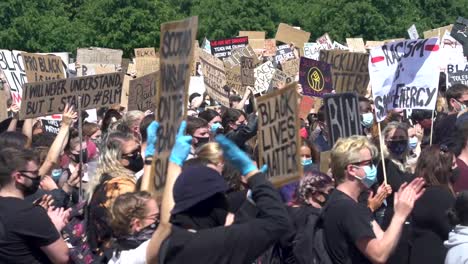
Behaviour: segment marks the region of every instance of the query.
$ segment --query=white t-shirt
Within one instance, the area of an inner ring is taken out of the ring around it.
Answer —
[[[125,250],[120,252],[119,258],[116,257],[116,253],[114,252],[112,259],[107,263],[110,264],[145,264],[146,262],[146,251],[150,240],[146,241],[136,248],[131,250]]]

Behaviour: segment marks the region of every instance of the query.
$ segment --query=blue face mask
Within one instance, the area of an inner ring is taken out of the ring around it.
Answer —
[[[365,172],[366,176],[362,179],[357,177],[355,177],[362,181],[363,184],[368,188],[369,188],[377,182],[377,170],[376,166],[372,165],[370,166],[364,166],[363,168]]]
[[[361,123],[364,127],[369,128],[373,125],[374,120],[374,116],[373,113],[364,113],[366,114],[362,114],[362,119]]]
[[[58,182],[62,174],[62,169],[53,169],[51,173],[51,177],[52,177],[54,181]]]
[[[411,137],[410,139],[409,137],[408,145],[411,150],[413,150],[417,147],[418,143],[418,138],[416,137]]]
[[[313,163],[312,159],[302,159],[301,162],[302,166],[308,166],[313,164]]]

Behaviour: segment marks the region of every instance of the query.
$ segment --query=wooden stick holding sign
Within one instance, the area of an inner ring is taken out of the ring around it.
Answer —
[[[269,166],[267,176],[272,183],[278,187],[298,179],[302,174],[302,167],[300,163],[300,140],[299,131],[300,127],[299,112],[297,101],[298,95],[296,89],[296,83],[293,84],[257,99],[258,129],[260,167],[266,164]]]
[[[386,170],[385,157],[383,152],[383,148],[384,146],[383,141],[386,140],[382,137],[382,133],[381,126],[380,122],[377,123],[378,125],[379,138],[380,150],[381,158],[382,162],[382,166],[384,177],[384,184],[387,185],[387,177]]]
[[[198,24],[198,17],[192,17],[184,20],[165,23],[161,24],[160,59],[160,68],[159,87],[157,95],[156,112],[156,119],[159,123],[158,135],[157,136],[158,140],[155,149],[155,153],[153,169],[154,175],[142,178],[142,189],[152,192],[155,195],[160,195],[165,184],[169,161],[169,156],[175,141],[175,137],[179,126],[186,114],[187,104],[187,96],[189,85],[194,49],[194,43],[197,32]]]

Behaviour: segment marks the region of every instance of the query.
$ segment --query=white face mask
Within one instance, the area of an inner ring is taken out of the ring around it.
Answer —
[[[464,111],[467,107],[463,102],[459,102],[457,99],[457,103],[458,103],[460,107],[460,111],[458,112]]]

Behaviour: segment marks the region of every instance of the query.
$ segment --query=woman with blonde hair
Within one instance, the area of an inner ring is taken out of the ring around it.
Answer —
[[[99,157],[99,164],[95,175],[92,179],[88,187],[88,192],[89,224],[87,228],[88,234],[88,239],[92,250],[98,255],[110,248],[110,240],[112,232],[110,225],[110,209],[118,196],[125,193],[135,191],[136,185],[136,180],[135,173],[143,169],[144,164],[140,152],[140,145],[133,135],[123,133],[119,131],[113,131],[106,135],[104,139]]]
[[[197,150],[196,155],[199,158],[209,161],[210,164],[207,166],[211,167],[217,171],[221,174],[222,174],[224,166],[224,162],[223,153],[221,148],[219,144],[215,142],[211,142],[204,145]]]

